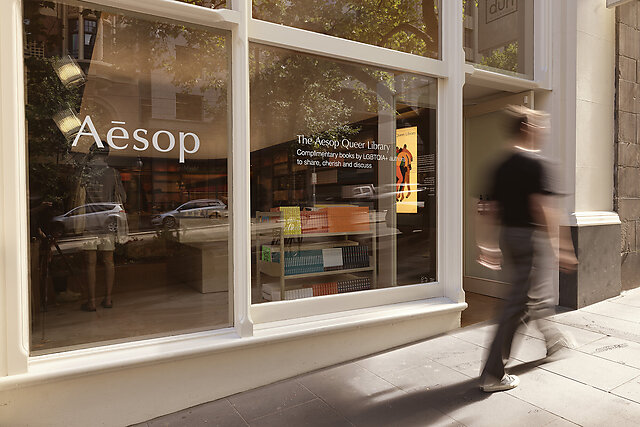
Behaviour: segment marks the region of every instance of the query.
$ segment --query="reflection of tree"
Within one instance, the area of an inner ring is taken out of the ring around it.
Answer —
[[[168,21],[152,21],[87,9],[82,9],[81,16],[99,21],[97,36],[90,63],[80,61],[92,85],[68,89],[62,84],[53,67],[64,51],[62,32],[63,25],[61,9],[69,7],[56,2],[32,0],[24,0],[24,24],[27,47],[32,43],[44,46],[44,55],[25,57],[27,95],[25,108],[28,125],[29,177],[31,188],[37,189],[48,201],[53,201],[59,210],[66,209],[75,187],[73,180],[86,160],[83,154],[70,152],[71,147],[52,119],[57,112],[67,109],[92,115],[97,126],[104,131],[114,118],[109,115],[109,98],[121,96],[113,89],[117,86],[129,88],[127,95],[136,99],[143,95],[142,87],[150,81],[151,72],[167,75],[176,89],[185,92],[199,92],[203,94],[203,104],[209,114],[227,116],[228,55],[225,33],[187,27]],[[176,56],[176,48],[179,44],[196,53],[185,60]],[[211,7],[223,7],[226,1],[213,1]],[[103,99],[93,98],[98,92]],[[42,8],[48,9],[48,13],[42,13]],[[188,1],[195,4],[208,2]]]
[[[68,177],[72,174],[77,164],[65,157],[71,145],[59,130],[51,117],[64,108],[79,109],[81,94],[78,89],[69,89],[63,86],[53,67],[57,57],[26,56],[25,61],[27,93],[26,97],[25,114],[28,125],[29,185],[43,196],[45,201],[53,202],[56,208],[63,209],[65,200],[70,196],[68,189]],[[27,42],[45,40],[45,51],[55,51],[62,39],[59,35],[48,37],[54,22],[46,19],[38,12],[41,7],[53,9],[54,5],[50,2],[24,2],[25,31]]]
[[[486,56],[481,60],[481,64],[486,66],[517,73],[518,71],[518,42],[516,41],[507,45],[503,48],[494,50],[490,56]]]
[[[437,57],[439,49],[438,11],[435,0],[349,0],[341,2],[334,0],[253,0],[253,17],[352,40],[430,57]]]
[[[226,35],[208,30],[187,27],[169,22],[143,20],[124,15],[112,15],[104,18],[104,28],[105,59],[115,71],[124,76],[136,76],[140,79],[147,80],[152,72],[168,73],[174,86],[185,93],[198,92],[204,94],[214,90],[217,96],[211,103],[205,96],[202,103],[209,115],[225,113],[227,106],[226,97],[227,74],[228,72]],[[188,54],[178,56],[177,51],[179,47]]]
[[[257,47],[251,52],[252,124],[255,132],[261,132],[272,123],[286,124],[287,131],[281,134],[283,140],[293,138],[296,133],[333,139],[351,136],[360,131],[351,126],[354,111],[376,115],[381,111],[393,111],[393,106],[383,105],[394,98],[396,85],[394,73],[366,67],[273,49]],[[341,2],[333,0],[253,0],[253,17],[361,42],[426,56],[437,57],[439,49],[438,9],[436,0],[349,0]]]
[[[273,124],[277,122],[283,140],[292,140],[298,134],[329,139],[347,138],[358,133],[360,129],[352,125],[355,110],[360,114],[367,113],[371,116],[377,115],[382,109],[388,110],[390,106],[384,101],[393,98],[395,82],[393,73],[338,61],[334,61],[308,55],[298,54],[288,51],[255,45],[251,52],[251,111],[252,127],[258,133],[266,129],[273,129]]]

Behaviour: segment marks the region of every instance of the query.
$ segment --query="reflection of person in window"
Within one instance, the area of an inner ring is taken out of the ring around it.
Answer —
[[[402,149],[397,148],[397,158],[396,162],[397,166],[397,193],[396,200],[401,201],[405,198],[404,191],[406,187],[406,198],[409,198],[409,187],[411,164],[413,157],[405,144]]]
[[[82,171],[75,196],[75,206],[85,206],[84,214],[76,215],[75,232],[85,237],[82,248],[86,255],[87,281],[88,300],[80,308],[85,311],[96,311],[96,262],[99,254],[105,268],[105,295],[101,303],[104,308],[112,308],[112,292],[115,272],[113,254],[118,236],[126,234],[127,224],[125,214],[121,213],[116,216],[107,216],[106,221],[98,228],[87,226],[87,220],[92,215],[99,215],[103,205],[98,204],[110,202],[107,208],[117,204],[116,210],[123,209],[126,199],[126,195],[119,172],[107,164],[109,149],[105,143],[105,148],[98,148],[92,147],[88,160]]]

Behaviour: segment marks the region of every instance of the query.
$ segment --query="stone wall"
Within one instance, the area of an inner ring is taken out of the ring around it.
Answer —
[[[635,0],[618,7],[616,13],[616,95],[615,108],[616,126],[615,133],[616,155],[614,205],[622,223],[622,234],[621,238],[622,286],[624,290],[640,286],[640,0]]]

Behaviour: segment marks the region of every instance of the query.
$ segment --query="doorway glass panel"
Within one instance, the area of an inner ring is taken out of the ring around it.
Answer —
[[[464,45],[466,61],[482,68],[526,78],[533,79],[534,51],[534,0],[464,0]]]

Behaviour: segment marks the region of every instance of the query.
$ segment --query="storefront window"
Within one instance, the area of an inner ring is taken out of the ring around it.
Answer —
[[[75,7],[58,2],[24,1],[24,12],[30,239],[31,351],[36,354],[83,346],[230,326],[230,314],[228,271],[229,219],[228,159],[229,47],[228,34],[124,13]]]
[[[332,0],[253,0],[253,18],[290,26],[329,35],[432,58],[440,58],[440,0],[350,0],[339,2]]]
[[[437,79],[328,59],[252,43],[250,52],[251,143],[251,205],[253,221],[253,303],[311,297],[411,284],[427,283],[436,281],[436,109]]]
[[[464,0],[464,43],[466,60],[480,67],[533,79],[534,52],[533,45],[534,29],[533,25],[534,9],[534,0]]]

